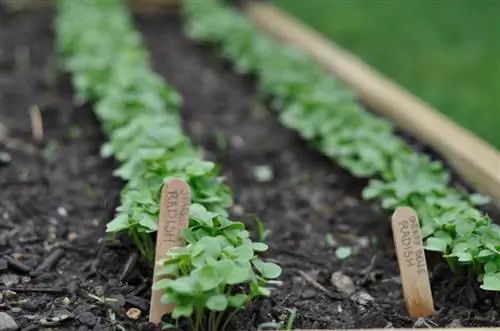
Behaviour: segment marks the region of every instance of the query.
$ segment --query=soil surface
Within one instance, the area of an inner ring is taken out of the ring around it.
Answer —
[[[388,218],[375,204],[369,204],[360,200],[360,192],[365,183],[356,179],[311,149],[295,134],[282,127],[274,115],[257,101],[254,87],[248,79],[237,76],[207,48],[197,46],[183,36],[179,19],[171,14],[158,14],[137,17],[137,23],[152,54],[155,69],[180,91],[184,99],[183,114],[186,129],[195,143],[204,146],[208,158],[220,162],[229,184],[235,194],[234,218],[243,220],[257,239],[256,215],[265,224],[270,248],[264,257],[283,266],[282,285],[274,291],[271,298],[257,302],[235,318],[231,329],[255,330],[260,323],[287,321],[292,307],[298,312],[292,326],[297,329],[322,329],[431,326],[461,325],[466,326],[499,326],[497,297],[474,291],[472,286],[451,282],[452,278],[441,263],[431,264],[432,279],[437,315],[425,321],[411,319],[406,316]],[[112,216],[121,185],[112,175],[115,163],[100,158],[99,149],[105,139],[89,105],[75,105],[69,78],[58,76],[53,46],[52,11],[42,10],[8,13],[0,7],[0,319],[12,317],[21,330],[151,330],[146,322],[152,270],[134,262],[134,253],[130,246],[106,239],[104,228]],[[33,140],[30,112],[37,105],[43,124],[43,140]],[[339,272],[352,280],[353,286],[335,286],[331,280],[332,275]],[[138,321],[125,314],[133,307],[142,311]]]
[[[74,105],[73,92],[67,78],[57,76],[57,68],[53,48],[52,13],[46,10],[26,11],[10,13],[0,8],[0,238],[0,312],[2,319],[10,315],[21,330],[40,330],[44,327],[50,327],[54,330],[111,330],[112,320],[106,306],[99,302],[117,275],[121,261],[114,257],[108,258],[109,250],[104,250],[104,226],[113,214],[114,205],[121,183],[112,177],[113,163],[100,158],[99,150],[104,138],[89,106]],[[33,106],[38,107],[43,125],[43,141],[33,140],[29,109]],[[116,294],[127,294],[125,286],[117,286]],[[116,313],[126,329],[130,330],[127,320]],[[122,252],[118,257],[127,258]],[[0,330],[4,327],[0,321]]]

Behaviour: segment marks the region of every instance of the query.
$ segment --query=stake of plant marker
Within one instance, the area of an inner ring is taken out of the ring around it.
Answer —
[[[177,247],[185,244],[183,241],[181,234],[182,229],[188,227],[189,217],[189,208],[191,200],[191,191],[189,185],[184,181],[180,179],[173,179],[165,184],[162,190],[161,195],[157,236],[153,282],[154,284],[161,279],[168,277],[164,275],[157,277],[157,273],[161,267],[159,261],[164,260],[167,252],[170,248]],[[173,309],[173,305],[166,305],[161,303],[162,291],[154,291],[153,289],[151,298],[149,319],[150,323],[159,324],[164,314],[170,313]]]
[[[394,213],[392,217],[392,229],[404,295],[408,314],[413,318],[422,317],[426,317],[434,314],[434,305],[431,290],[425,255],[418,217],[415,211],[409,207],[400,207]]]

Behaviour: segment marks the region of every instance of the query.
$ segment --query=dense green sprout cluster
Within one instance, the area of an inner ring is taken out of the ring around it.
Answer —
[[[171,249],[160,273],[170,275],[172,279],[162,280],[154,285],[155,289],[163,291],[162,303],[176,305],[171,315],[175,320],[186,316],[195,330],[220,330],[229,320],[227,314],[243,307],[256,296],[268,296],[281,271],[277,265],[258,259],[257,253],[267,250],[267,245],[252,241],[242,222],[229,221],[227,210],[232,204],[232,194],[219,175],[219,171],[214,163],[203,160],[201,151],[193,147],[182,131],[179,110],[181,99],[178,93],[153,72],[139,32],[135,30],[124,0],[90,0],[84,1],[62,0],[57,3],[56,25],[58,49],[64,60],[65,68],[71,74],[78,99],[94,103],[96,113],[109,139],[102,149],[103,157],[114,156],[121,166],[114,173],[125,181],[126,185],[121,194],[121,204],[117,209],[116,217],[107,225],[107,232],[126,232],[133,238],[143,257],[152,264],[155,258],[152,235],[157,229],[160,195],[163,184],[173,178],[185,179],[192,190],[189,227],[182,232],[188,246]]]
[[[500,227],[492,222],[489,218],[474,207],[487,201],[486,197],[476,194],[468,194],[452,187],[450,183],[450,175],[441,162],[433,161],[427,156],[416,152],[404,141],[394,134],[392,126],[386,121],[369,113],[360,106],[353,91],[341,84],[328,74],[305,53],[292,46],[278,43],[262,33],[245,17],[235,10],[216,1],[184,0],[185,31],[192,39],[217,45],[222,57],[231,61],[237,73],[257,76],[260,93],[267,99],[271,98],[273,107],[278,109],[281,122],[288,127],[295,130],[323,153],[358,177],[372,178],[363,193],[365,199],[379,199],[384,209],[393,210],[400,206],[409,206],[415,209],[420,217],[426,250],[439,251],[456,272],[464,271],[476,276],[485,290],[500,290]]]

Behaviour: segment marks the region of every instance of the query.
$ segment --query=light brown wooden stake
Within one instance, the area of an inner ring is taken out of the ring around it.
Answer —
[[[434,307],[426,261],[422,238],[417,214],[412,208],[406,207],[400,207],[394,213],[392,217],[392,229],[397,256],[401,277],[406,306],[409,315],[414,318],[419,317],[426,317],[434,314]]]
[[[156,273],[162,268],[158,261],[165,260],[167,251],[171,248],[181,246],[185,244],[181,236],[181,230],[188,227],[189,217],[189,209],[191,201],[191,192],[190,188],[186,182],[180,179],[173,179],[164,186],[161,194],[160,207],[155,258],[155,262],[153,284],[163,278],[168,278],[165,276],[157,276]],[[173,309],[173,305],[166,305],[161,303],[161,298],[164,293],[161,290],[152,292],[150,307],[149,321],[155,324],[159,324],[165,314],[170,313]]]

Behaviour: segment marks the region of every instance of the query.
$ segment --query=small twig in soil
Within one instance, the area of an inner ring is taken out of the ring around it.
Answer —
[[[91,274],[92,274],[96,273],[98,265],[99,265],[101,256],[103,252],[106,245],[106,241],[104,240],[102,240],[100,244],[100,246],[95,258],[90,267],[91,271],[90,269]]]
[[[0,290],[3,291],[8,290],[16,292],[25,293],[38,293],[57,294],[64,294],[68,291],[64,288],[31,288],[11,287],[0,287]]]
[[[49,254],[45,260],[40,264],[36,270],[37,271],[48,271],[52,270],[59,261],[63,256],[65,252],[65,250],[61,248],[57,248]]]
[[[26,273],[30,272],[32,269],[23,263],[16,259],[15,259],[8,255],[4,255],[3,257],[11,268],[21,272]]]
[[[433,328],[433,326],[431,326],[431,324],[437,327],[439,325],[432,321],[422,317],[419,317],[415,322],[413,326],[413,328],[423,328],[421,327]]]
[[[379,252],[372,257],[369,266],[360,271],[362,272],[360,273],[364,275],[362,278],[359,282],[361,284],[362,284],[366,283],[371,276],[371,274],[375,267],[377,258],[378,258],[379,254]]]
[[[342,300],[344,299],[341,295],[332,293],[323,286],[317,282],[311,277],[308,274],[301,270],[297,270],[297,271],[303,278],[306,282],[315,288],[319,290],[325,294],[330,298],[336,300]]]
[[[43,241],[44,239],[45,238],[37,237],[31,237],[29,238],[19,238],[18,242],[21,244],[25,245],[30,244],[38,243]],[[18,182],[17,185],[19,184]]]
[[[128,258],[118,278],[119,281],[121,282],[128,277],[130,273],[133,269],[135,266],[139,256],[139,254],[135,251],[136,252],[131,253]]]
[[[147,286],[145,283],[143,283],[141,284],[134,289],[134,290],[127,294],[127,296],[131,296],[129,297],[135,296],[139,293],[143,291]]]
[[[29,114],[30,118],[32,134],[33,139],[38,142],[42,140],[44,135],[43,124],[43,122],[40,110],[38,106],[37,105],[33,105],[29,110]]]
[[[85,262],[83,266],[80,269],[81,272],[84,272],[92,265],[93,261],[89,261]]]
[[[127,296],[125,299],[126,303],[140,309],[140,310],[145,312],[149,310],[149,307],[146,301],[138,297],[132,296]]]
[[[7,127],[1,122],[0,123],[0,143],[3,143],[7,148],[15,150],[20,150],[27,153],[28,154],[32,154],[36,152],[36,148],[33,146],[16,139],[11,138],[8,136],[9,134]]]
[[[102,271],[100,270],[96,270],[95,273],[99,275],[107,281],[109,281],[112,277],[108,275]]]
[[[70,250],[76,252],[85,256],[90,256],[94,254],[93,251],[89,251],[88,249],[82,248],[68,243],[64,243],[59,246],[67,250]],[[87,267],[88,269],[88,264]]]
[[[305,260],[313,263],[319,266],[325,267],[327,266],[324,262],[324,261],[317,260],[297,251],[295,251],[291,249],[286,249],[282,248],[280,249],[276,249],[276,252],[286,254],[290,256],[292,256],[304,259]]]

